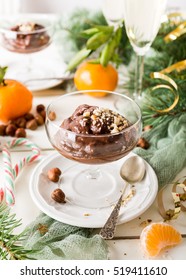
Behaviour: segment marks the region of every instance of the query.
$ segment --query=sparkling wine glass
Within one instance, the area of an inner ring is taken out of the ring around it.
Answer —
[[[142,82],[144,70],[144,55],[146,54],[150,47],[158,32],[161,23],[162,17],[165,11],[167,0],[123,0],[124,19],[127,35],[132,46],[134,51],[135,51],[137,60],[136,65],[135,86],[134,97],[139,104],[140,102],[142,91]]]
[[[99,90],[93,90],[89,91],[82,91],[66,94],[52,101],[47,109],[46,118],[46,130],[48,138],[54,148],[64,157],[70,160],[68,164],[68,169],[66,175],[69,179],[67,188],[74,191],[72,196],[75,204],[78,200],[82,206],[95,208],[108,206],[108,201],[113,204],[118,198],[118,192],[123,186],[123,181],[119,174],[120,159],[127,155],[136,145],[141,134],[141,112],[139,107],[134,101],[123,94],[119,94],[114,92],[100,91],[108,94],[103,98],[98,98],[94,97]],[[119,125],[117,117],[113,119],[113,123],[109,121],[109,126],[115,129],[110,133],[106,132],[96,133],[103,124],[101,129],[105,129],[105,122],[109,115],[108,110],[115,112],[129,121],[129,126],[122,129],[115,130]],[[99,110],[89,114],[89,112],[92,112],[90,108],[86,109],[88,111],[83,111],[82,107],[89,106],[96,106],[103,109],[101,116]],[[56,120],[50,118],[51,112],[55,112]],[[65,179],[63,182],[63,189],[65,189]],[[65,166],[60,168],[64,170]]]
[[[122,4],[123,0],[114,0],[116,1],[110,0],[104,0],[102,4],[102,11],[106,20],[109,25],[112,25],[117,27],[123,19],[123,13]]]

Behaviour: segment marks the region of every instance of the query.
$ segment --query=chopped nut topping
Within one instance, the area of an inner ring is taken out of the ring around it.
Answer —
[[[83,113],[83,116],[86,117],[90,117],[90,113],[91,112],[87,111]]]

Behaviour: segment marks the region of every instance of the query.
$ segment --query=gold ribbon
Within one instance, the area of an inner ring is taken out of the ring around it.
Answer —
[[[167,43],[168,43],[175,40],[182,35],[186,33],[186,21],[183,22],[179,25],[172,31],[164,37],[164,41]]]
[[[179,18],[179,22],[180,22],[180,18],[186,18],[186,13],[176,12],[175,12],[168,14],[167,17],[172,20],[174,18]]]
[[[177,104],[179,100],[178,88],[176,83],[175,83],[173,79],[172,79],[166,75],[162,73],[163,69],[161,72],[154,72],[150,74],[150,77],[153,78],[161,79],[168,82],[171,86],[167,85],[159,85],[155,86],[152,88],[152,92],[158,89],[166,89],[170,90],[173,94],[174,96],[174,100],[173,102],[168,108],[162,109],[161,110],[156,108],[152,106],[149,106],[151,109],[159,113],[167,113],[171,111]]]
[[[150,108],[154,110],[159,113],[167,113],[171,111],[177,104],[179,100],[178,88],[176,82],[175,84],[174,80],[164,74],[166,74],[170,73],[174,71],[180,72],[186,69],[186,59],[181,61],[180,61],[164,69],[159,72],[155,72],[150,74],[151,78],[156,78],[164,80],[168,82],[171,86],[167,85],[158,85],[152,88],[152,91],[155,91],[156,89],[165,88],[171,91],[174,95],[174,100],[171,106],[167,108],[161,110],[157,109],[156,108],[151,106]]]
[[[163,199],[163,192],[165,188],[165,187],[163,188],[159,191],[157,199],[159,212],[160,214],[164,219],[165,220],[177,219],[181,211],[186,211],[186,207],[182,204],[182,198],[186,193],[186,179],[181,183],[177,182],[173,184],[172,192],[172,196],[174,204],[174,210],[172,209],[170,209],[166,211],[164,206]],[[181,189],[185,192],[181,194],[177,192],[177,187],[181,188]]]
[[[174,71],[180,72],[184,70],[185,68],[186,70],[186,59],[181,61],[180,61],[160,71],[160,73],[165,74],[170,73]]]

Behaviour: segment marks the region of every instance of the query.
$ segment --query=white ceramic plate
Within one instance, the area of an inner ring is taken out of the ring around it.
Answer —
[[[67,159],[57,153],[54,153],[43,160],[35,169],[32,175],[30,183],[30,193],[33,200],[39,209],[49,216],[59,221],[76,226],[95,228],[99,228],[104,225],[121,193],[121,191],[125,184],[122,178],[120,178],[119,171],[122,164],[126,159],[135,154],[131,153],[121,160],[109,164],[101,165],[102,172],[108,174],[108,180],[113,183],[111,188],[107,188],[107,185],[100,186],[99,190],[94,190],[88,183],[86,189],[81,189],[81,182],[79,182],[80,188],[76,189],[74,186],[74,180],[78,178],[78,173],[87,168],[86,165],[74,162]],[[158,189],[158,183],[155,173],[149,164],[145,161],[146,169],[146,174],[144,178],[141,182],[135,184],[136,193],[130,201],[126,205],[121,207],[118,223],[119,224],[132,220],[148,209],[155,199]],[[52,183],[47,177],[47,171],[54,167],[58,167],[62,170],[63,174],[59,183]],[[58,203],[51,199],[51,192],[59,186],[64,192],[66,196],[66,203],[62,204]],[[129,186],[126,193],[130,191],[131,186]]]
[[[39,91],[51,88],[58,85],[63,82],[61,81],[63,80],[48,79],[46,78],[61,77],[69,74],[67,72],[65,75],[66,65],[66,64],[58,59],[50,57],[46,58],[41,56],[37,59],[35,59],[31,54],[31,64],[33,69],[35,69],[29,72],[25,71],[26,66],[24,62],[25,61],[16,61],[16,60],[12,63],[8,69],[6,76],[8,78],[15,79],[20,81],[26,85],[31,91]],[[40,79],[42,80],[33,80],[35,79]],[[28,83],[26,82],[29,81]]]

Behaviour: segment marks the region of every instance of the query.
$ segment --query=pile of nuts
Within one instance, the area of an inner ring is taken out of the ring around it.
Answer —
[[[26,129],[35,130],[40,126],[44,124],[46,116],[46,112],[45,107],[43,104],[40,104],[36,106],[36,114],[28,113],[23,116],[10,121],[9,122],[8,124],[0,124],[0,136],[8,136],[20,138],[21,137],[26,137]]]
[[[47,175],[48,179],[53,182],[56,183],[58,182],[62,173],[60,169],[56,167],[54,168],[53,168],[49,170],[48,169]],[[59,188],[56,189],[55,188],[51,195],[51,198],[55,201],[59,203],[66,203],[65,198],[65,193]]]

